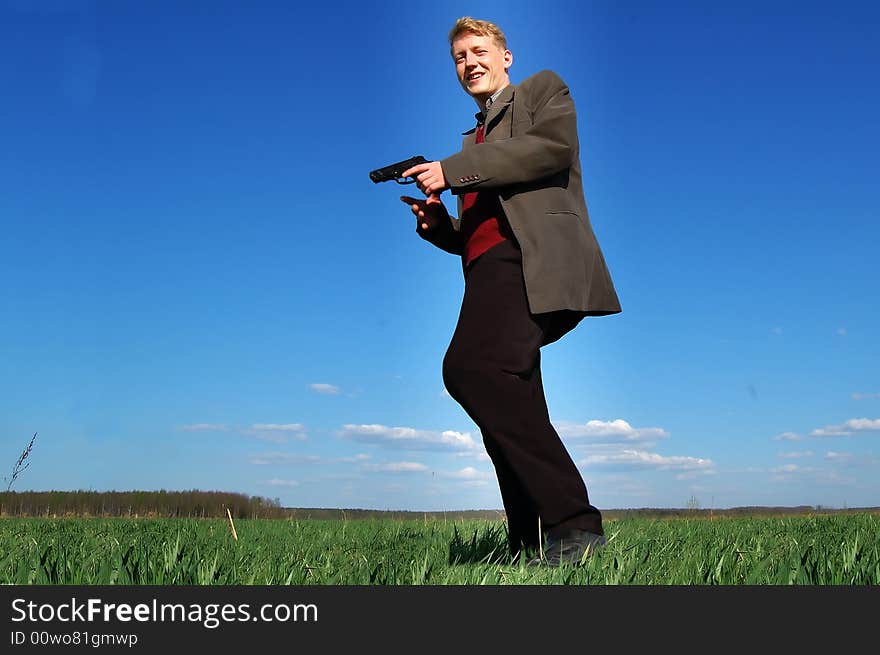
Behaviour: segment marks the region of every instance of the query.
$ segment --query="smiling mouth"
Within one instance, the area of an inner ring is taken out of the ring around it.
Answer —
[[[467,82],[470,83],[474,82],[482,78],[485,74],[481,72],[479,73],[474,73],[468,76],[467,78]]]

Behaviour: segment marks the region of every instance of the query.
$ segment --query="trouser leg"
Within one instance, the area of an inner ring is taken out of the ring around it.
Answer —
[[[586,487],[580,474],[550,421],[540,371],[540,348],[548,325],[546,315],[534,315],[529,312],[522,274],[520,251],[510,242],[505,242],[485,252],[467,271],[465,291],[459,320],[443,363],[443,376],[447,389],[480,428],[487,450],[495,466],[511,532],[511,549],[515,539],[524,544],[534,544],[538,534],[537,520],[540,516],[542,531],[555,536],[573,527],[602,533],[601,513],[589,503]]]
[[[484,442],[494,466],[507,519],[508,536],[510,552],[514,555],[523,550],[536,549],[540,541],[540,537],[538,515],[528,494],[518,479],[515,472],[507,463],[504,457],[494,445],[492,439],[484,437]]]

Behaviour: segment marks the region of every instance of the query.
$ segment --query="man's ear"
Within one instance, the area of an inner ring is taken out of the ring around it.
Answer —
[[[511,51],[507,50],[504,52],[505,72],[507,72],[512,65],[513,61],[513,55]]]

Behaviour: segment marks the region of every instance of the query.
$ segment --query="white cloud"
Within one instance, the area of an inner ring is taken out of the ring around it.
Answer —
[[[771,468],[770,473],[778,474],[783,473],[791,473],[808,470],[795,464],[787,464],[777,467]]]
[[[846,452],[842,452],[828,451],[825,456],[825,459],[831,461],[842,461],[847,462],[852,460],[854,454]]]
[[[661,428],[652,427],[644,428],[635,428],[622,418],[610,421],[591,420],[584,424],[562,421],[554,424],[561,437],[574,440],[582,438],[594,443],[629,443],[652,442],[669,436],[667,432]]]
[[[354,456],[337,458],[339,459],[337,461],[349,463],[356,463],[365,461],[371,459],[371,456],[368,454],[362,454],[362,453]]]
[[[440,477],[468,480],[487,480],[492,479],[493,475],[485,471],[481,471],[473,467],[466,467],[456,471],[440,472]]]
[[[261,440],[279,444],[286,443],[292,440],[302,441],[307,440],[307,436],[304,432],[304,426],[298,423],[284,424],[274,424],[258,423],[253,425],[242,433],[255,438]]]
[[[267,424],[259,423],[252,426],[252,430],[268,430],[275,431],[296,432],[300,432],[304,429],[304,425],[299,423],[291,424]]]
[[[179,429],[184,431],[193,432],[225,431],[229,428],[223,424],[217,424],[199,423],[201,424],[196,424],[180,426]]]
[[[676,471],[695,471],[710,472],[714,470],[714,463],[709,459],[697,458],[685,456],[663,456],[659,454],[635,450],[624,450],[619,453],[607,455],[591,455],[580,461],[580,465],[587,467],[606,467],[618,469],[651,469],[663,471],[669,470]]]
[[[811,451],[792,451],[788,452],[778,453],[778,457],[786,459],[793,459],[811,457],[815,454]]]
[[[480,447],[472,438],[470,433],[463,433],[449,430],[443,432],[422,430],[406,427],[390,427],[376,424],[360,425],[346,424],[339,433],[341,437],[354,440],[363,443],[386,446],[394,448],[427,450],[442,450],[449,449],[461,451],[476,449]]]
[[[851,398],[855,400],[874,399],[880,399],[880,392],[876,393],[855,393],[851,394]]]
[[[394,473],[403,472],[421,472],[429,470],[427,466],[418,462],[389,462],[387,463],[365,465],[364,470],[375,472],[390,472]]]
[[[799,441],[803,440],[803,437],[795,433],[791,432],[786,432],[776,436],[772,440],[779,441]]]
[[[323,383],[313,383],[308,386],[317,393],[333,395],[338,395],[342,389],[334,385]]]
[[[700,469],[698,470],[690,470],[679,473],[675,475],[675,480],[690,480],[698,478],[707,475],[715,475],[716,471],[713,469]]]
[[[270,486],[289,487],[294,487],[299,485],[299,482],[294,480],[273,479],[263,481],[263,483]]]
[[[275,452],[251,456],[248,461],[252,464],[259,465],[287,465],[296,464],[315,463],[322,460],[319,456]]]
[[[794,476],[815,476],[821,473],[816,469],[812,467],[805,467],[795,464],[787,464],[782,466],[775,467],[768,470],[771,475],[771,479],[775,481],[785,481],[789,480]]]
[[[857,419],[851,419],[842,424],[826,426],[812,431],[809,436],[818,437],[843,436],[847,436],[857,432],[867,432],[880,431],[880,419],[874,419],[861,418]]]
[[[478,489],[487,487],[491,486],[489,480],[481,479],[468,479],[460,483],[460,487]]]

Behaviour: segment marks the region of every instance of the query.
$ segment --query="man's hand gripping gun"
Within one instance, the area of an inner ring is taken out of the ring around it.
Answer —
[[[370,172],[370,179],[375,183],[384,182],[394,180],[399,184],[411,184],[417,181],[413,178],[403,178],[402,173],[408,169],[418,164],[425,163],[428,161],[420,155]]]

